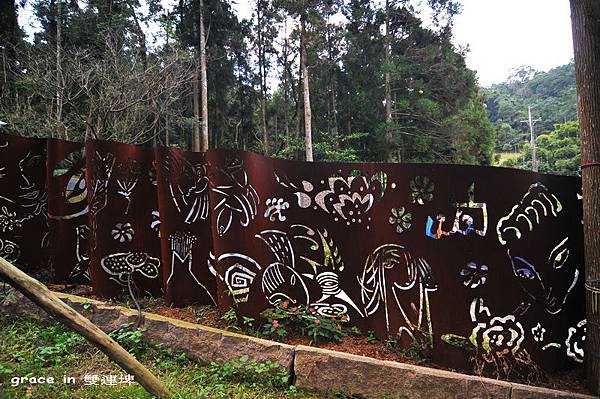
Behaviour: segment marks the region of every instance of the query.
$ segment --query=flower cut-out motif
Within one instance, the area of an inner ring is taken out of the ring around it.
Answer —
[[[473,330],[469,338],[472,344],[477,348],[481,348],[487,353],[493,353],[499,356],[511,353],[515,354],[520,348],[520,346],[524,339],[524,332],[522,324],[515,320],[515,315],[509,315],[504,317],[494,317],[486,323],[479,323]]]
[[[579,322],[575,327],[570,327],[568,330],[568,337],[565,342],[567,349],[567,356],[579,363],[583,363],[584,357],[585,342],[586,332],[586,328],[587,320],[585,319]]]
[[[544,339],[544,335],[546,331],[546,329],[542,327],[540,323],[538,322],[536,326],[531,329],[531,332],[533,337],[536,342],[542,342]]]
[[[401,233],[406,230],[410,228],[412,224],[412,214],[406,211],[404,207],[397,208],[399,209],[393,208],[391,210],[391,215],[389,218],[389,223],[396,226],[396,232]]]
[[[17,218],[16,212],[12,212],[12,213],[8,211],[7,207],[3,206],[0,210],[0,229],[4,234],[7,230],[11,231],[22,226],[22,220]]]
[[[474,262],[469,262],[460,272],[461,277],[463,277],[463,284],[467,287],[471,288],[475,288],[486,283],[489,267],[483,264],[479,265]]]
[[[411,193],[410,195],[412,203],[416,203],[424,206],[425,202],[429,202],[433,200],[434,183],[430,181],[429,177],[423,176],[416,176],[410,183]]]
[[[117,223],[112,230],[112,235],[113,239],[122,243],[127,242],[131,242],[133,238],[134,234],[134,229],[130,223]]]

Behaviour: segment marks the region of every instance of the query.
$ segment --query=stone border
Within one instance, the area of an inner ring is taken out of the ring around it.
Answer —
[[[324,393],[343,392],[362,398],[394,398],[427,399],[460,398],[549,399],[592,399],[597,397],[502,381],[391,361],[383,361],[367,357],[300,345],[293,346],[230,332],[149,313],[144,313],[144,339],[153,343],[160,342],[178,352],[183,352],[198,362],[205,363],[218,360],[238,360],[242,353],[259,362],[269,360],[281,365],[288,370],[298,388]],[[135,321],[137,313],[133,310],[78,296],[55,292],[59,298],[88,318],[106,332],[114,330],[123,324]],[[39,308],[16,291],[11,291],[1,305],[12,314],[31,316],[44,321],[49,317]]]

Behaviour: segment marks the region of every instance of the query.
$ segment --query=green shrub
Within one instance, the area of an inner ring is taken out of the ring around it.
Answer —
[[[348,321],[348,315],[334,315],[326,317],[317,313],[314,308],[303,305],[295,307],[290,307],[288,302],[283,302],[275,307],[267,309],[261,313],[262,317],[266,318],[268,322],[263,325],[262,332],[264,336],[271,338],[283,338],[290,335],[308,336],[313,344],[321,341],[332,341],[339,342],[346,334],[342,325]]]

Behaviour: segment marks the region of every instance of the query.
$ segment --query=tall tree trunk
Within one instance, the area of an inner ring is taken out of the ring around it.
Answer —
[[[170,127],[169,125],[169,121],[168,116],[165,121],[165,146],[168,147],[170,146],[170,142],[169,131]]]
[[[138,40],[138,58],[142,64],[143,72],[147,71],[148,67],[147,55],[146,36],[142,28],[139,20],[136,14],[135,9],[131,2],[132,1],[127,0],[126,3],[129,8],[134,21],[134,30]],[[151,129],[148,133],[152,134],[151,141],[153,146],[156,147],[157,143],[158,133],[156,132],[152,133]],[[150,123],[151,119],[152,119],[150,115],[147,116],[146,123]]]
[[[300,60],[302,72],[303,84],[304,112],[305,143],[306,161],[313,162],[312,134],[312,119],[310,99],[310,92],[308,70],[307,63],[306,34],[304,16],[301,19],[301,55]]]
[[[209,128],[208,105],[207,82],[207,72],[206,49],[206,39],[204,25],[204,4],[203,0],[200,0],[200,50],[201,84],[202,114],[202,151],[204,152],[208,150],[209,146]]]
[[[197,64],[194,70],[193,87],[193,112],[195,120],[193,127],[193,151],[200,152],[201,148],[200,143],[200,138],[201,134],[200,129],[200,103],[199,82],[200,78],[199,73],[199,67]]]
[[[578,106],[578,116],[580,124],[581,138],[583,204],[586,288],[586,304],[587,326],[585,355],[586,373],[586,382],[590,390],[596,394],[600,393],[599,379],[600,375],[600,233],[600,192],[599,188],[600,182],[600,2],[596,0],[571,0],[572,21]]]
[[[391,75],[389,70],[390,54],[389,24],[389,0],[386,0],[385,9],[385,23],[384,54],[385,60],[384,64],[385,72],[385,117],[386,125],[385,129],[386,143],[386,162],[392,162],[392,132],[391,128],[392,118],[391,82]]]
[[[289,100],[290,98],[288,88],[288,49],[287,26],[287,18],[284,22],[284,36],[283,59],[283,78],[284,82],[283,86],[284,102],[283,113],[284,111],[285,135],[285,148],[289,147],[289,112],[288,114]]]
[[[261,2],[257,2],[256,12],[257,16],[258,61],[259,66],[260,84],[261,99],[260,100],[262,132],[263,134],[263,146],[265,155],[269,155],[269,139],[266,119],[266,64],[265,45],[263,35],[263,27],[262,9],[263,5]]]
[[[61,127],[63,106],[63,90],[62,67],[61,63],[62,53],[62,0],[57,0],[56,25],[56,83],[57,87],[56,100],[56,104],[57,108],[56,113],[56,120],[59,127]],[[64,138],[68,139],[66,131],[65,132]]]
[[[329,71],[329,82],[330,100],[328,110],[330,106],[331,111],[330,120],[327,124],[331,123],[331,131],[336,137],[338,134],[337,105],[336,98],[337,88],[336,65],[333,54],[333,46],[331,36],[331,32],[328,35],[328,58],[329,63],[328,67]],[[340,143],[339,140],[336,140],[336,144],[339,148]]]

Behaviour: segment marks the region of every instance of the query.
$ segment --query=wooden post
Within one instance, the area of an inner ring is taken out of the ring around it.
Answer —
[[[161,381],[156,377],[115,341],[90,321],[60,300],[44,285],[26,274],[0,256],[0,277],[2,278],[49,314],[80,334],[97,347],[111,359],[127,372],[135,376],[136,381],[140,383],[149,393],[160,398],[170,398],[171,394]]]

